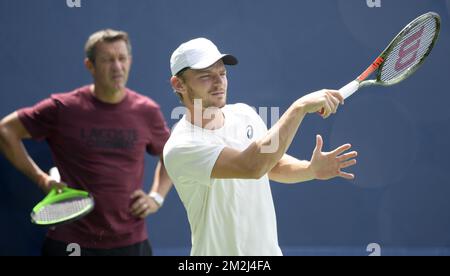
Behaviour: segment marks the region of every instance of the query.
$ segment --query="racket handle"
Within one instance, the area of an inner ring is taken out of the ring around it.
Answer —
[[[57,182],[60,182],[61,178],[58,170],[57,167],[53,167],[49,170],[49,174],[52,179]]]
[[[360,82],[356,80],[355,80],[342,87],[339,91],[341,95],[342,95],[344,99],[346,99],[358,90]],[[325,114],[324,113],[324,109],[322,107],[322,110],[318,113],[321,115]]]
[[[340,94],[346,99],[354,93],[359,89],[359,81],[355,80],[351,82],[350,83],[343,87],[339,90]]]

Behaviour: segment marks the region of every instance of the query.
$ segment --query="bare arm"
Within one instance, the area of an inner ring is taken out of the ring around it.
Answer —
[[[141,190],[137,190],[131,195],[131,199],[134,201],[130,210],[133,215],[142,219],[153,213],[157,212],[161,206],[150,195]],[[162,155],[155,169],[154,178],[153,184],[151,188],[151,193],[154,192],[165,198],[172,186],[172,182],[169,177],[164,165]]]
[[[18,117],[18,113],[15,112],[3,118],[0,122],[0,149],[4,156],[21,172],[34,182],[37,183],[40,188],[47,192],[50,188],[53,181],[49,178],[48,174],[44,173],[36,164],[29,155],[23,144],[22,140],[25,139],[31,138],[31,136],[25,128]]]
[[[300,160],[289,155],[285,154],[280,160],[274,168],[270,171],[268,175],[270,179],[277,182],[289,184],[303,182],[311,180],[315,178],[310,166],[310,161]]]
[[[221,153],[216,162],[211,175],[212,178],[231,178],[258,179],[273,169],[278,162],[284,155],[289,147],[300,125],[306,114],[311,113],[315,113],[323,109],[325,110],[323,117],[326,118],[335,113],[340,102],[343,103],[343,99],[338,91],[322,90],[307,95],[294,102],[275,125],[271,128],[266,136],[262,139],[253,143],[244,151],[240,151],[230,148],[225,148]]]
[[[269,179],[282,183],[295,183],[307,181],[315,179],[324,180],[330,179],[336,177],[341,177],[347,179],[353,179],[355,175],[345,172],[343,172],[342,169],[355,165],[356,161],[357,152],[353,151],[348,153],[343,153],[352,148],[350,144],[343,145],[330,152],[322,152],[323,140],[319,134],[316,139],[316,146],[314,150],[310,161],[302,161],[286,154],[283,157],[273,169],[269,173]]]
[[[160,156],[160,161],[159,161],[155,170],[153,185],[152,184],[151,192],[156,192],[160,194],[161,196],[165,198],[172,186],[172,182],[170,178],[169,177],[164,165],[163,158],[164,157]]]

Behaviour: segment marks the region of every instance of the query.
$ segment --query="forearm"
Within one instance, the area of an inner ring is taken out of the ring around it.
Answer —
[[[289,155],[285,155],[269,173],[269,178],[274,181],[281,183],[289,184],[302,182],[309,181],[315,179],[314,175],[310,167],[310,162],[308,161],[299,160]]]
[[[151,188],[151,192],[156,192],[162,196],[162,197],[166,197],[172,186],[172,182],[169,177],[164,165],[162,161],[160,160],[157,165],[155,169],[154,178],[153,184]]]
[[[264,175],[272,170],[278,162],[285,154],[291,144],[294,137],[297,132],[299,127],[305,116],[304,108],[296,103],[294,103],[283,115],[277,123],[272,127],[264,138],[251,145],[246,151],[250,152],[248,159],[252,166],[260,172],[259,176]]]
[[[339,91],[325,90],[321,90],[309,94],[299,99],[287,110],[276,124],[272,127],[264,138],[258,141],[254,142],[243,151],[236,150],[228,147],[225,147],[220,154],[212,170],[211,177],[219,179],[226,178],[258,179],[271,171],[287,151],[304,118],[307,113],[315,113],[324,109],[323,118],[327,118],[331,114],[336,112],[339,102],[343,103],[343,98]]]
[[[34,182],[38,184],[41,188],[45,188],[47,175],[40,169],[30,157],[21,140],[4,128],[2,128],[0,135],[0,149],[6,159],[10,161],[12,165]]]

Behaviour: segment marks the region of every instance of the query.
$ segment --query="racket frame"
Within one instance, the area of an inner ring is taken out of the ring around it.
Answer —
[[[418,17],[411,22],[398,33],[394,39],[390,42],[388,46],[375,60],[360,76],[339,90],[342,96],[346,99],[362,87],[377,85],[384,86],[390,86],[398,83],[404,80],[413,74],[423,63],[434,47],[439,35],[441,26],[440,17],[437,13],[429,12]],[[415,27],[419,24],[430,17],[431,17],[435,20],[436,28],[435,34],[431,43],[426,52],[418,63],[408,69],[399,76],[390,81],[386,82],[381,80],[381,75],[383,68],[385,65],[385,60],[403,38],[405,34]],[[375,79],[367,80],[366,79],[377,70],[377,74]],[[323,115],[323,110],[319,113]]]
[[[60,188],[53,188],[46,197],[33,208],[31,215],[31,220],[33,224],[48,226],[52,225],[56,225],[68,223],[81,218],[86,215],[93,210],[94,206],[94,201],[88,192],[67,187]],[[90,199],[91,205],[85,208],[78,212],[66,217],[66,218],[53,221],[40,221],[35,218],[38,212],[42,210],[45,207],[57,203],[74,199],[79,199],[81,198],[86,199]]]
[[[372,85],[376,85],[389,86],[394,85],[404,80],[414,73],[424,62],[429,55],[431,51],[434,47],[437,40],[439,36],[441,26],[440,17],[437,13],[429,12],[420,16],[411,22],[399,32],[395,38],[391,41],[386,49],[377,58],[356,80],[360,81],[359,82],[359,88]],[[385,60],[403,38],[405,34],[409,33],[409,31],[424,21],[429,18],[430,16],[435,20],[436,28],[435,34],[431,43],[426,53],[423,55],[418,63],[408,69],[398,77],[390,81],[386,82],[381,80],[381,73],[386,63],[384,62]],[[375,80],[365,80],[370,75],[377,70],[377,75]]]

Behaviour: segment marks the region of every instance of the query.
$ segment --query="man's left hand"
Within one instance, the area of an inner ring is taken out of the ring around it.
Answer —
[[[131,195],[132,205],[130,209],[130,213],[131,212],[133,216],[138,217],[142,219],[146,218],[149,214],[156,213],[160,207],[155,201],[155,200],[142,190],[137,190]]]
[[[347,151],[351,148],[351,144],[346,144],[337,148],[331,152],[322,152],[323,141],[321,136],[317,134],[316,143],[316,147],[313,153],[310,163],[310,167],[315,179],[323,180],[327,180],[336,177],[340,177],[351,180],[355,178],[354,174],[344,172],[341,170],[347,168],[356,164],[356,159],[354,159],[357,155],[356,151],[345,153]]]

